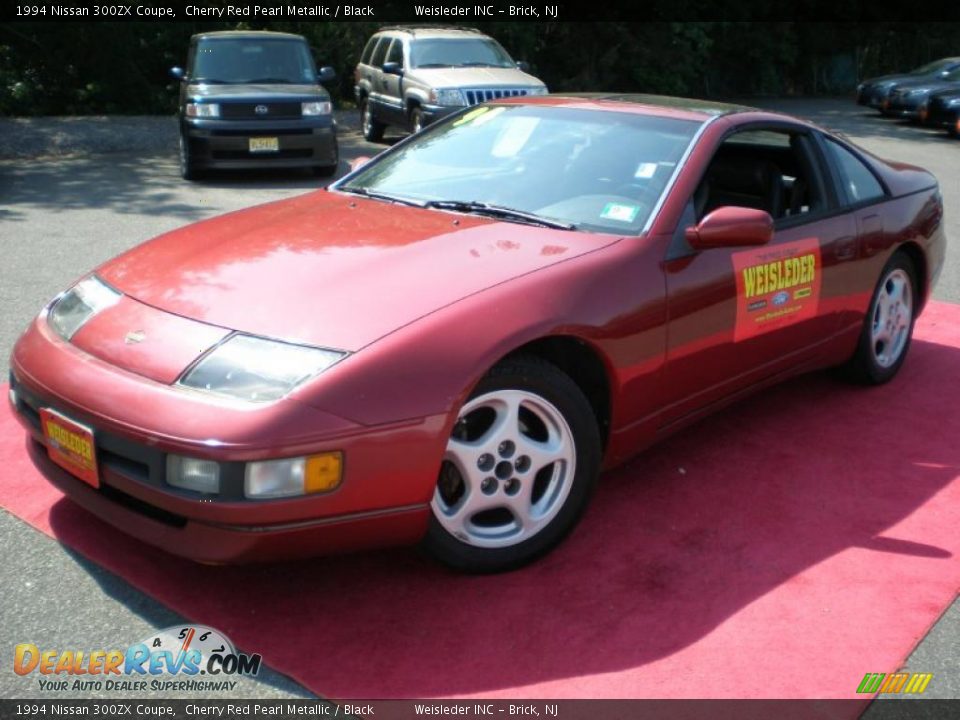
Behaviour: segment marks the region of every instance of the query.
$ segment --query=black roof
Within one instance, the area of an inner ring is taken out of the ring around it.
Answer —
[[[240,31],[214,31],[199,33],[192,36],[192,39],[250,39],[254,40],[273,39],[287,39],[306,40],[302,35],[290,33],[270,31],[252,31],[242,30]]]
[[[686,98],[651,94],[629,93],[610,93],[590,92],[588,93],[556,93],[557,96],[586,98],[596,100],[605,100],[640,104],[673,108],[715,116],[727,115],[742,112],[754,112],[758,109],[748,106],[709,100]]]

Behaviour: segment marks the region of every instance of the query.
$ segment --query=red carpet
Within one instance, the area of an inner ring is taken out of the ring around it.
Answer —
[[[960,424],[960,306],[933,303],[919,323],[911,355],[898,380],[878,390],[850,387],[825,374],[811,375],[754,397],[676,436],[618,472],[606,475],[586,520],[562,548],[533,567],[504,576],[475,578],[452,575],[408,549],[260,568],[209,568],[181,561],[128,539],[64,500],[39,477],[26,457],[23,434],[5,407],[0,413],[0,505],[189,618],[219,628],[247,651],[262,653],[266,662],[322,695],[343,699],[440,696],[641,698],[710,697],[853,698],[864,673],[894,671],[955,597],[960,583],[960,447],[955,434]]]

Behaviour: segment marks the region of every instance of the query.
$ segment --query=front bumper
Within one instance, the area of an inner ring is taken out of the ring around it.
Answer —
[[[44,476],[69,497],[108,523],[133,536],[177,555],[211,563],[244,562],[314,555],[417,542],[426,530],[431,499],[442,451],[443,417],[372,427],[361,426],[294,401],[282,401],[265,410],[237,410],[115,368],[54,337],[38,319],[18,342],[11,359],[11,398],[17,418],[28,432],[30,457]],[[331,493],[272,500],[249,500],[241,492],[245,461],[302,455],[334,449],[344,452],[343,484]],[[96,490],[49,460],[40,427],[39,409],[47,407],[93,428],[101,485]],[[166,457],[171,453],[215,460],[221,465],[222,490],[214,497],[166,485]],[[296,426],[309,430],[297,435]],[[266,412],[259,422],[252,416]]]
[[[338,164],[339,156],[335,120],[330,115],[280,121],[228,120],[200,118],[186,118],[181,121],[181,133],[188,144],[192,160],[198,169],[236,169],[265,167],[284,168],[307,167],[330,167]],[[250,138],[276,137],[280,148],[274,152],[250,152]]]
[[[937,103],[930,103],[927,108],[926,114],[923,119],[925,124],[933,126],[945,127],[957,129],[957,124],[960,119],[960,106],[948,106]]]
[[[460,111],[465,108],[462,106],[441,106],[425,104],[421,106],[425,124],[429,124]]]
[[[865,87],[857,91],[856,101],[858,105],[869,107],[877,109],[882,109],[883,103],[887,96],[889,91],[886,89],[880,89],[872,87]]]
[[[883,112],[888,116],[906,119],[919,119],[922,100],[897,100],[892,98],[884,102],[883,107]]]

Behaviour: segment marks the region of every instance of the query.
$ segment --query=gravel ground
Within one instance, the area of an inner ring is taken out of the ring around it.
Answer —
[[[0,159],[25,159],[29,158],[137,152],[146,156],[167,153],[177,145],[177,120],[175,116],[77,116],[70,117],[0,118]],[[357,111],[337,111],[335,116],[341,128],[352,129],[358,126]]]

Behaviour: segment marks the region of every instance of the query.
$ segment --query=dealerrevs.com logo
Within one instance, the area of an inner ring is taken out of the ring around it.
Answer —
[[[14,654],[14,671],[21,676],[37,675],[38,689],[45,691],[141,691],[150,690],[170,692],[197,691],[232,691],[237,684],[236,676],[257,676],[261,665],[261,655],[238,653],[227,637],[215,629],[199,625],[169,627],[125,649],[83,651],[42,649],[31,643],[17,644]]]

